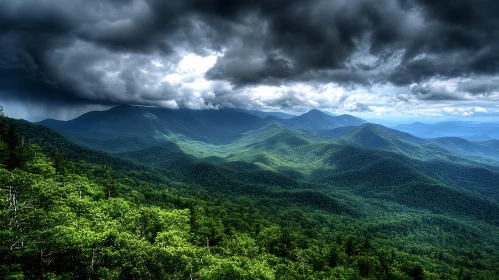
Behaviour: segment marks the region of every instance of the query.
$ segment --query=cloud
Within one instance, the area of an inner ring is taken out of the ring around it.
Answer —
[[[411,89],[412,97],[402,93],[401,97],[406,99],[415,98],[420,100],[437,101],[447,100],[458,101],[476,101],[480,100],[485,101],[499,101],[499,78],[495,77],[475,77],[471,78],[434,79],[423,83],[411,85]]]
[[[421,85],[417,85],[413,86],[411,90],[413,95],[417,98],[421,100],[466,100],[466,97],[455,91],[451,84],[441,81],[433,81],[435,82],[426,83]]]
[[[497,102],[499,87],[498,73],[499,69],[499,2],[491,0],[476,1],[384,0],[329,1],[325,0],[251,0],[247,1],[203,0],[168,1],[158,0],[47,1],[21,0],[0,2],[0,100],[15,100],[73,106],[80,104],[108,105],[125,104],[203,109],[227,106],[300,110],[307,107],[374,112],[373,108],[383,108],[405,103],[418,104],[425,102]],[[395,104],[378,104],[392,100]]]
[[[373,111],[373,107],[365,104],[363,103],[353,103],[355,104],[347,105],[346,107],[349,112],[371,112]]]

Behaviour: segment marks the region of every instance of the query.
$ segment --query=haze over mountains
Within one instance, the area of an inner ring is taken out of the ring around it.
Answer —
[[[426,138],[449,137],[459,137],[467,139],[471,141],[484,141],[494,139],[499,139],[499,122],[480,123],[474,122],[450,121],[442,122],[432,124],[428,124],[417,122],[410,124],[403,124],[395,126],[394,128],[421,137]]]

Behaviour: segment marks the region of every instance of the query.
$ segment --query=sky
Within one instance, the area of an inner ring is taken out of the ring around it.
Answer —
[[[346,113],[365,118],[392,121],[425,120],[429,121],[455,119],[474,121],[499,121],[499,1],[493,0],[275,0],[184,0],[180,1],[148,0],[12,0],[0,2],[0,103],[8,116],[36,121],[48,118],[69,119],[91,110],[102,110],[122,104],[176,108],[203,109],[238,108],[299,114],[314,108],[336,114]]]

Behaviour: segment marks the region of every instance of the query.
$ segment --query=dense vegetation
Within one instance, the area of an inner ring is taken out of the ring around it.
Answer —
[[[159,146],[121,154],[122,159],[78,146],[46,128],[19,121],[1,118],[0,149],[0,279],[70,278],[101,279],[496,279],[499,275],[499,214],[493,185],[486,183],[496,178],[498,172],[492,167],[458,157],[464,164],[449,165],[445,159],[422,161],[392,151],[367,149],[352,142],[346,147],[342,141],[352,141],[354,134],[335,143],[324,144],[297,132],[274,126],[260,131],[228,146],[201,146],[197,142],[175,139],[178,144],[166,142]],[[478,182],[466,189],[451,183],[484,173],[486,184]],[[455,167],[468,168],[457,177],[451,174]],[[445,172],[429,172],[441,166],[447,167]]]

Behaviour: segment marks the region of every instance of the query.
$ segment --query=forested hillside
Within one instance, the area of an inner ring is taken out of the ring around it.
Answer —
[[[201,158],[194,142],[172,143],[122,155],[123,159],[77,146],[47,128],[2,118],[2,165],[0,172],[1,200],[1,241],[0,278],[167,279],[494,279],[499,273],[495,264],[499,262],[499,234],[497,204],[480,195],[445,186],[410,166],[412,160],[401,158],[390,165],[392,155],[387,152],[319,144],[304,135],[276,125],[246,135],[242,142],[235,142],[232,152],[244,146],[237,160],[228,160],[235,156],[208,156],[213,150]],[[301,149],[313,147],[322,158],[320,163],[314,161],[312,152],[309,163],[301,162],[313,172],[311,177],[299,171],[298,159],[293,166],[291,156]],[[327,160],[335,167],[318,175],[314,163],[324,167]],[[269,160],[251,161],[252,155],[270,155]],[[277,160],[285,170],[269,163]],[[370,166],[384,169],[374,171]],[[189,147],[191,155],[184,152]],[[350,166],[360,169],[354,172]]]

